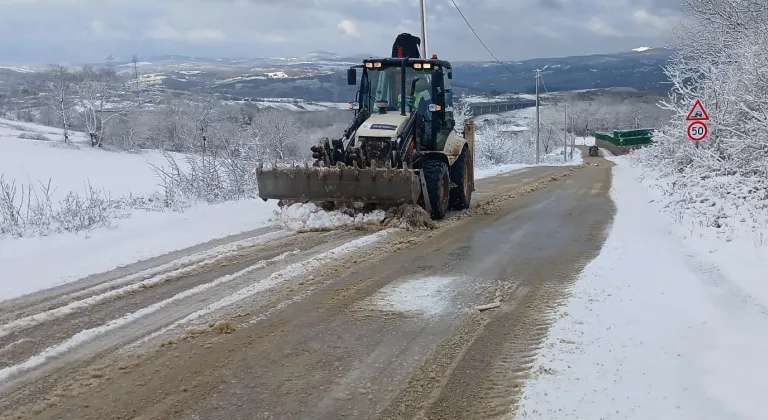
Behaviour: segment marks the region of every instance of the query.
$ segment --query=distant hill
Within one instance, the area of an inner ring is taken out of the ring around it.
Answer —
[[[230,95],[235,98],[298,98],[313,101],[346,102],[354,96],[355,89],[346,85],[344,71],[351,65],[359,64],[367,54],[347,57],[324,51],[315,51],[300,57],[212,58],[171,55],[144,57],[138,59],[137,66],[142,86],[155,89],[202,90]],[[494,62],[454,62],[454,85],[457,92],[478,93],[531,93],[535,92],[534,71],[542,68],[543,90],[564,91],[601,88],[622,87],[643,91],[662,91],[668,89],[667,78],[662,69],[673,53],[669,49],[644,47],[624,52],[555,58],[541,58],[500,63]],[[119,74],[127,80],[133,77],[133,62],[114,62]],[[0,67],[0,71],[7,74],[19,69],[18,76],[29,77],[29,68]],[[92,64],[101,67],[105,63]]]
[[[556,58],[543,58],[512,62],[505,62],[503,67],[497,63],[458,63],[455,67],[455,84],[468,89],[486,91],[495,90],[503,92],[535,92],[535,70],[540,68],[544,85],[548,91],[562,91],[618,87],[627,87],[642,91],[668,90],[668,80],[663,70],[673,51],[666,49],[641,50],[637,51]]]

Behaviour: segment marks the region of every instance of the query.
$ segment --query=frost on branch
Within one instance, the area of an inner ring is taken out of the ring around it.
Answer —
[[[768,180],[768,36],[764,29],[768,24],[768,5],[762,0],[685,0],[684,9],[692,21],[676,29],[678,55],[665,67],[673,88],[668,98],[661,106],[674,112],[673,118],[655,137],[656,145],[637,153],[637,162],[662,177],[661,187],[672,200],[672,205],[696,210],[699,222],[716,228],[729,220],[731,225],[742,224],[765,227]],[[686,115],[697,97],[703,101],[709,114],[709,136],[696,147],[686,136]]]
[[[84,195],[70,191],[59,203],[54,203],[51,198],[53,191],[50,181],[46,184],[41,183],[36,187],[31,184],[17,184],[15,180],[8,181],[0,174],[0,236],[44,235],[55,232],[76,232],[109,225],[110,220],[118,216],[117,211],[124,207],[125,203],[111,198],[108,194],[95,189],[89,185]]]

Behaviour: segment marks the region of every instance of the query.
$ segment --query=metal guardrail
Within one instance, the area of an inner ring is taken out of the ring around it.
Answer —
[[[471,104],[472,113],[474,117],[482,115],[499,113],[526,108],[533,107],[537,104],[535,100],[518,100],[516,101],[488,102]]]

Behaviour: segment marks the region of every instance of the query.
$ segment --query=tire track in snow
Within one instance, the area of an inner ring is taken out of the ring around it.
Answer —
[[[763,321],[768,320],[768,308],[758,299],[753,296],[741,286],[737,283],[731,280],[716,266],[710,263],[704,262],[702,258],[691,254],[686,254],[687,259],[683,259],[686,265],[695,272],[699,274],[699,278],[710,287],[720,292],[716,298],[719,305],[735,313],[745,311],[751,311],[755,315],[759,315]]]
[[[280,231],[253,238],[242,244],[223,247],[220,252],[225,250],[229,252],[221,253],[206,252],[198,255],[179,259],[192,262],[192,264],[157,276],[80,300],[75,301],[60,307],[17,319],[0,327],[0,338],[3,338],[15,332],[55,320],[98,304],[159,285],[169,281],[178,279],[198,273],[223,261],[231,259],[241,252],[245,247],[252,247],[272,240],[290,236],[289,232]],[[102,290],[116,285],[128,283],[147,275],[143,272],[128,276],[107,283],[98,285],[80,292],[81,295],[92,290]]]
[[[93,304],[86,309],[75,311],[50,322],[44,322],[32,327],[16,330],[0,340],[0,347],[4,346],[12,341],[24,338],[29,339],[0,356],[0,368],[7,367],[21,362],[53,345],[66,339],[84,329],[96,328],[108,321],[172,297],[180,292],[215,280],[222,276],[232,274],[243,269],[256,265],[266,271],[263,275],[267,275],[277,268],[271,268],[272,264],[263,267],[262,261],[271,259],[289,250],[307,251],[317,246],[326,247],[359,235],[359,233],[346,234],[339,238],[323,232],[323,234],[291,235],[283,239],[274,240],[249,248],[215,264],[211,264],[196,272],[172,281],[167,281],[148,288],[142,288],[112,299]],[[193,301],[183,307],[191,311],[204,304]],[[207,295],[222,293],[215,291],[209,291]],[[236,284],[223,292],[240,286]]]
[[[164,333],[170,330],[190,323],[204,316],[235,304],[273,287],[289,279],[307,275],[324,265],[329,261],[333,261],[362,247],[370,245],[395,232],[398,229],[387,229],[382,231],[353,240],[345,244],[297,263],[292,264],[285,268],[272,274],[268,278],[243,288],[232,294],[197,311],[159,331],[148,338],[149,339]]]
[[[227,243],[205,250],[182,256],[161,264],[109,280],[99,282],[91,286],[77,287],[78,281],[72,282],[62,285],[63,289],[59,293],[54,288],[49,291],[40,291],[45,295],[41,296],[32,295],[22,296],[0,304],[0,322],[11,323],[20,319],[33,317],[43,312],[51,311],[60,307],[68,305],[83,297],[92,297],[100,292],[118,287],[122,285],[144,280],[188,267],[222,255],[232,255],[244,249],[262,244],[268,241],[286,237],[294,234],[293,232],[281,231],[274,231],[265,233],[252,237]],[[46,296],[46,292],[53,293]]]
[[[19,363],[0,369],[0,383],[44,364],[49,360],[75,348],[82,344],[158,311],[171,304],[196,295],[234,280],[265,267],[270,264],[301,252],[296,250],[284,253],[271,259],[262,261],[239,271],[184,291],[166,299],[96,327],[83,330],[63,341]],[[388,229],[346,242],[342,245],[276,271],[266,278],[236,291],[232,294],[190,314],[166,327],[164,331],[189,323],[205,315],[210,314],[274,287],[285,281],[310,273],[327,262],[353,252],[360,248],[374,243],[394,232],[397,229]]]
[[[270,263],[282,260],[291,255],[295,255],[299,251],[290,251],[237,272],[220,278],[212,282],[206,283],[177,294],[172,297],[153,304],[97,327],[83,330],[66,340],[49,348],[19,364],[0,369],[0,380],[5,380],[14,375],[41,365],[51,358],[59,355],[98,336],[128,324],[157,311],[170,304],[200,293],[262,268]]]

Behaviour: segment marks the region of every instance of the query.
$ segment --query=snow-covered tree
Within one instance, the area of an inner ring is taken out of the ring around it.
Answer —
[[[264,154],[264,158],[283,160],[294,158],[301,158],[306,152],[298,148],[301,143],[301,128],[298,124],[298,121],[289,113],[279,110],[264,110],[256,114],[253,122],[250,128],[251,138],[257,143]]]
[[[660,105],[674,116],[654,137],[655,144],[634,154],[637,159],[652,175],[661,177],[661,188],[671,200],[670,205],[682,214],[690,214],[699,222],[718,229],[724,226],[745,223],[764,227],[768,221],[765,216],[768,209],[768,37],[764,29],[768,24],[768,4],[763,0],[685,0],[683,5],[688,21],[676,29],[676,55],[666,67],[672,86],[669,98]],[[694,144],[686,136],[686,115],[697,98],[703,102],[709,114],[709,135],[704,141]]]
[[[62,135],[64,144],[69,144],[69,131],[71,115],[73,107],[73,98],[72,75],[66,67],[59,65],[50,65],[46,72],[45,81],[45,97],[46,105],[54,111],[59,119],[63,130]]]
[[[674,113],[674,117],[658,138],[657,155],[670,165],[672,171],[691,170],[711,175],[724,174],[739,174],[745,176],[765,176],[768,172],[768,66],[768,37],[764,30],[768,22],[768,3],[756,0],[686,0],[683,6],[692,22],[677,28],[677,55],[666,69],[672,83],[672,93],[662,106]],[[700,98],[706,105],[710,116],[708,137],[697,149],[685,136],[686,123],[685,116],[696,98]]]
[[[102,69],[95,69],[90,66],[86,66],[77,74],[76,87],[76,98],[79,111],[76,115],[84,125],[91,141],[91,147],[102,147],[105,128],[109,120],[121,114],[122,110],[114,106],[114,102],[117,92],[117,78],[114,68],[109,66]]]
[[[455,130],[460,133],[464,128],[465,122],[473,118],[473,114],[470,102],[464,97],[454,99],[454,109],[453,114],[455,122]]]

